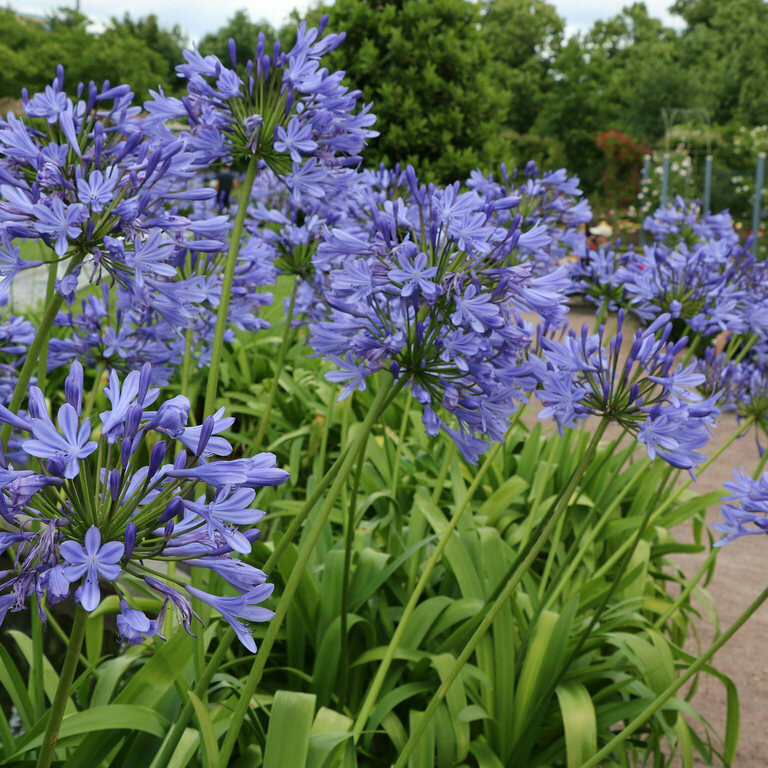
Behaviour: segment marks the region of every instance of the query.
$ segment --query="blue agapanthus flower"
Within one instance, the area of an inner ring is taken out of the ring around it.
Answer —
[[[732,494],[724,500],[734,503],[724,504],[721,508],[723,522],[713,523],[713,528],[726,536],[714,544],[719,547],[744,536],[764,534],[768,533],[768,473],[755,480],[744,474],[743,467],[741,473],[733,469],[734,480],[723,485]]]
[[[42,390],[31,386],[27,415],[13,413],[0,406],[0,422],[33,435],[21,445],[28,456],[37,458],[40,470],[15,469],[3,461],[0,470],[0,511],[7,531],[0,535],[0,551],[16,546],[13,566],[0,580],[0,622],[8,610],[23,610],[30,596],[37,595],[43,619],[45,602],[52,605],[66,598],[74,588],[75,599],[86,611],[94,611],[108,592],[120,596],[119,632],[131,644],[152,636],[162,636],[166,606],[172,606],[182,626],[190,633],[195,615],[189,598],[197,598],[217,609],[249,650],[257,650],[249,628],[252,622],[269,620],[273,612],[258,606],[272,591],[263,572],[233,555],[249,553],[264,513],[253,507],[256,487],[285,483],[289,474],[277,466],[272,453],[231,460],[217,459],[231,453],[231,446],[220,434],[234,422],[220,411],[197,426],[187,426],[190,403],[183,395],[156,404],[159,393],[150,387],[151,369],[148,364],[121,379],[113,372],[105,392],[111,407],[100,415],[101,429],[93,434],[89,418],[82,418],[83,370],[75,361],[65,383],[65,402],[58,410],[57,425],[51,420]],[[213,595],[190,586],[183,567],[168,577],[168,563],[207,569],[223,578],[232,588],[226,595]],[[148,588],[158,595],[159,614],[152,619],[133,605],[135,595]],[[193,493],[210,480],[213,487],[211,499]]]
[[[695,362],[685,366],[676,362],[676,357],[688,342],[686,336],[674,343],[669,341],[672,329],[669,315],[662,315],[645,330],[636,330],[627,350],[623,331],[624,310],[618,312],[616,333],[605,346],[603,326],[593,335],[585,324],[579,336],[572,330],[561,340],[541,335],[539,356],[531,356],[529,373],[540,382],[535,395],[544,406],[539,417],[554,419],[560,431],[575,426],[590,415],[603,416],[621,425],[644,445],[651,460],[659,457],[676,467],[690,471],[706,458],[698,452],[708,441],[715,417],[719,414],[716,393],[705,399],[698,389],[706,381]]]
[[[505,228],[515,216],[520,216],[522,225],[527,232],[522,234],[513,258],[519,262],[534,261],[536,274],[544,274],[559,268],[566,257],[573,253],[581,253],[587,246],[582,226],[592,220],[592,212],[588,200],[582,196],[578,177],[569,177],[565,169],[542,172],[532,160],[521,171],[514,168],[510,174],[505,164],[501,164],[499,180],[491,174],[487,176],[477,170],[470,175],[467,186],[481,194],[492,208],[494,221]]]
[[[532,334],[521,316],[527,312],[554,328],[564,322],[566,277],[562,269],[537,278],[530,263],[509,266],[509,256],[533,230],[523,230],[518,215],[503,229],[493,220],[494,205],[475,192],[461,192],[459,183],[443,188],[420,185],[411,166],[402,173],[405,185],[394,200],[384,199],[380,205],[371,194],[356,226],[327,228],[314,258],[316,295],[325,308],[309,326],[311,347],[337,367],[326,378],[344,384],[341,397],[366,386],[367,377],[384,368],[408,384],[422,410],[424,427],[432,436],[442,429],[455,441],[467,460],[475,461],[488,444],[481,437],[503,440],[510,419],[522,397],[519,372]]]
[[[217,222],[195,222],[183,214],[190,205],[215,196],[215,190],[200,184],[200,166],[181,138],[168,135],[163,142],[151,141],[140,118],[141,108],[133,104],[133,93],[127,85],[79,85],[71,97],[64,89],[64,69],[59,66],[53,83],[41,94],[23,94],[24,120],[10,113],[0,124],[0,301],[4,300],[13,278],[23,269],[41,265],[20,259],[18,249],[10,244],[12,239],[36,239],[45,244],[68,271],[55,288],[71,305],[79,281],[101,281],[121,287],[123,303],[133,312],[158,314],[177,330],[191,326],[196,304],[203,300],[204,277],[198,272],[183,275],[178,268],[192,254],[225,250],[227,230]]]
[[[369,138],[378,134],[370,128],[376,120],[368,104],[355,113],[360,94],[342,85],[344,72],[331,73],[321,65],[323,57],[342,43],[345,34],[323,34],[328,20],[325,16],[317,28],[307,28],[305,21],[298,25],[294,47],[284,51],[279,40],[271,51],[266,49],[264,34],[260,33],[252,58],[239,62],[234,40],[229,41],[229,66],[212,55],[203,56],[195,49],[184,52],[185,63],[177,67],[178,75],[186,80],[188,94],[182,99],[167,96],[159,89],[145,105],[149,115],[143,124],[156,141],[165,142],[180,121],[187,127],[179,136],[199,164],[248,160],[254,157],[282,177],[296,199],[321,198],[351,172],[350,166],[359,164],[359,155]]]

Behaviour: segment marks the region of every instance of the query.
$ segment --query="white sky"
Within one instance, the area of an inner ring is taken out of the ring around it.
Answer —
[[[239,9],[246,8],[252,20],[265,18],[276,26],[281,25],[294,7],[304,11],[310,4],[310,0],[80,0],[80,10],[96,22],[104,22],[113,16],[121,17],[128,11],[134,19],[155,13],[164,26],[178,24],[191,39],[197,39],[219,27]],[[632,0],[550,0],[556,7],[560,15],[565,18],[569,32],[588,29],[595,20],[612,16],[619,12],[623,6],[631,4]],[[44,15],[63,5],[75,6],[75,0],[10,0],[11,5],[21,11]],[[669,15],[666,10],[673,0],[645,0],[650,13],[669,24],[675,20],[680,27],[680,20]]]

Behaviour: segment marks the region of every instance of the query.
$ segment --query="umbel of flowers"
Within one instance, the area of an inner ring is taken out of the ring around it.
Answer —
[[[338,366],[326,378],[346,384],[341,397],[366,386],[366,378],[382,368],[410,384],[414,398],[422,408],[424,428],[433,436],[442,428],[456,443],[465,458],[474,462],[487,446],[482,437],[503,441],[510,418],[524,394],[521,389],[522,356],[533,334],[519,313],[531,313],[548,326],[559,326],[565,319],[563,286],[568,283],[561,269],[542,277],[533,277],[533,263],[508,266],[509,254],[517,248],[536,249],[550,242],[544,226],[524,231],[517,215],[503,228],[494,224],[494,211],[519,204],[519,198],[504,198],[488,201],[474,191],[461,193],[458,183],[445,188],[420,185],[412,168],[406,170],[409,195],[380,205],[370,202],[370,225],[356,234],[333,228],[317,251],[316,261],[328,277],[320,286],[327,309],[327,317],[310,325],[312,348]],[[459,428],[444,421],[442,413]]]
[[[252,58],[239,62],[234,40],[229,40],[230,68],[213,55],[202,56],[195,50],[185,52],[186,63],[176,68],[187,83],[187,96],[180,99],[156,91],[145,105],[148,112],[147,128],[160,143],[170,140],[172,135],[168,121],[185,121],[189,127],[179,135],[200,163],[248,161],[255,158],[285,179],[296,196],[322,197],[327,187],[345,183],[344,178],[359,161],[358,155],[368,138],[378,134],[369,127],[376,121],[369,104],[353,115],[360,92],[350,90],[342,84],[343,72],[331,73],[320,65],[322,57],[343,43],[344,33],[322,36],[327,20],[325,16],[319,27],[307,29],[304,21],[298,26],[296,43],[290,51],[283,51],[279,40],[271,51],[265,50],[265,39],[262,32]]]
[[[64,70],[60,66],[53,84],[31,98],[23,94],[27,123],[10,114],[0,122],[0,208],[3,234],[16,238],[42,240],[61,259],[68,259],[67,275],[57,286],[64,297],[73,297],[82,262],[92,267],[91,278],[105,273],[128,291],[133,307],[151,308],[163,314],[174,327],[185,327],[191,316],[190,305],[199,293],[199,277],[186,283],[166,280],[177,273],[171,263],[177,247],[195,248],[195,241],[214,239],[219,250],[227,229],[218,221],[194,224],[167,203],[205,199],[216,193],[209,188],[189,186],[190,174],[178,173],[194,161],[179,138],[172,138],[150,151],[137,116],[141,107],[133,105],[133,94],[127,85],[97,87],[78,85],[75,102],[64,91]],[[20,260],[18,248],[3,239],[4,293],[17,272],[40,263]],[[199,249],[211,250],[208,243]]]
[[[561,341],[545,337],[540,338],[541,357],[531,356],[531,374],[540,384],[535,396],[545,405],[539,417],[554,419],[560,431],[565,427],[572,427],[590,415],[599,415],[619,424],[644,444],[650,459],[658,456],[677,468],[691,470],[706,459],[697,451],[709,442],[709,434],[719,413],[716,394],[704,399],[697,389],[705,380],[694,362],[685,367],[675,359],[687,343],[687,336],[673,343],[669,341],[673,328],[668,314],[661,315],[647,329],[635,331],[628,350],[624,350],[624,311],[619,309],[617,331],[605,346],[603,325],[592,335],[585,324],[579,335],[571,331]]]
[[[111,408],[101,413],[97,439],[93,438],[90,420],[81,416],[83,369],[76,361],[65,382],[65,402],[58,408],[55,424],[47,410],[43,392],[35,386],[30,389],[27,413],[15,413],[0,407],[0,421],[28,435],[21,447],[38,465],[37,469],[15,469],[6,463],[0,470],[0,508],[5,530],[0,536],[0,550],[15,549],[12,569],[4,574],[0,591],[0,620],[11,610],[23,610],[34,595],[44,620],[43,601],[53,605],[71,594],[88,613],[99,607],[103,589],[120,596],[119,633],[132,644],[162,633],[166,606],[172,606],[182,626],[191,632],[194,615],[189,597],[193,596],[213,607],[228,621],[245,647],[256,652],[250,624],[271,618],[272,612],[258,605],[273,591],[263,572],[236,557],[248,553],[260,530],[253,527],[264,515],[252,506],[256,488],[286,482],[289,473],[276,467],[274,454],[262,453],[249,458],[222,461],[233,449],[220,434],[234,423],[220,410],[197,427],[187,426],[190,402],[181,394],[158,404],[159,390],[150,388],[150,365],[130,374],[121,382],[113,371],[105,392]],[[207,568],[230,585],[229,595],[213,595],[192,587],[181,575],[190,568]],[[163,600],[159,615],[150,617],[132,605],[135,596],[148,586]],[[186,566],[169,574],[170,562]]]

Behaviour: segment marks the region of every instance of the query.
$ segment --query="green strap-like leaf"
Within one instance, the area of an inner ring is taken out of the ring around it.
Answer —
[[[582,684],[570,682],[560,685],[555,689],[561,710],[565,735],[568,768],[577,768],[597,752],[597,727],[595,710],[590,696],[586,688]]]
[[[219,756],[218,744],[212,719],[207,706],[191,691],[188,691],[188,695],[194,709],[196,719],[198,724],[201,743],[202,745],[202,756],[204,768],[215,768],[218,766]]]
[[[270,717],[264,756],[264,768],[306,768],[310,736],[314,714],[316,696],[292,691],[280,690],[275,695]]]
[[[170,758],[166,768],[185,768],[189,763],[197,752],[200,742],[200,735],[198,731],[192,728],[186,728],[182,734],[176,747]]]
[[[168,726],[168,720],[156,711],[142,706],[112,704],[88,709],[65,716],[62,722],[58,737],[60,741],[73,736],[102,731],[125,730],[146,732],[158,737],[163,737]],[[43,734],[39,734],[10,757],[14,758],[23,753],[41,746]]]

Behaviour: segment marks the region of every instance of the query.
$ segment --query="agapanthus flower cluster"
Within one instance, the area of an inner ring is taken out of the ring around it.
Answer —
[[[622,251],[619,240],[613,246],[583,252],[569,268],[572,280],[571,292],[582,295],[601,309],[628,308],[644,322],[651,322],[665,312],[673,317],[675,338],[685,335],[707,339],[725,331],[734,334],[756,334],[762,338],[767,332],[768,302],[765,288],[768,283],[768,267],[752,255],[749,244],[741,245],[727,213],[700,217],[679,200],[675,207],[658,211],[645,222],[645,229],[654,236],[654,242],[644,247]]]
[[[507,266],[512,250],[545,237],[541,227],[524,230],[516,216],[505,229],[494,224],[493,212],[512,201],[487,201],[475,191],[461,193],[459,183],[443,188],[420,185],[412,168],[405,170],[409,195],[382,205],[369,204],[369,226],[329,230],[318,248],[314,263],[328,275],[323,297],[328,310],[325,318],[310,324],[310,345],[337,367],[326,378],[344,384],[341,397],[365,388],[367,377],[384,368],[408,384],[422,411],[426,431],[433,436],[441,429],[452,437],[466,458],[472,462],[488,446],[482,437],[503,441],[510,417],[522,395],[518,383],[522,355],[531,341],[531,332],[521,318],[524,312],[553,327],[563,323],[565,316],[563,287],[568,283],[562,270],[543,277],[534,277],[532,264]],[[458,429],[443,420],[445,415]]]
[[[725,488],[732,494],[724,499],[732,503],[724,504],[721,508],[723,522],[713,523],[713,528],[726,536],[714,544],[719,547],[744,536],[768,534],[768,472],[756,481],[744,474],[743,468],[740,473],[733,469],[734,481],[723,484]]]
[[[369,128],[375,121],[368,104],[354,114],[360,94],[342,85],[343,72],[331,73],[321,65],[322,58],[341,44],[345,34],[322,35],[327,21],[325,16],[318,28],[307,28],[303,21],[298,27],[296,42],[291,50],[284,52],[279,40],[271,52],[266,50],[264,34],[260,34],[256,48],[244,64],[239,62],[234,40],[229,42],[230,68],[213,55],[201,56],[197,50],[185,51],[186,63],[177,67],[178,74],[187,81],[187,95],[183,98],[168,97],[162,91],[152,92],[153,98],[144,105],[150,115],[145,124],[156,140],[163,142],[173,135],[169,122],[182,121],[189,127],[179,134],[186,146],[203,163],[243,161],[256,158],[283,177],[297,199],[322,197],[329,188],[343,183],[348,167],[359,164],[359,156],[368,138],[377,134]]]
[[[623,284],[630,309],[646,322],[665,312],[684,323],[686,329],[706,337],[726,330],[742,334],[759,322],[762,332],[766,329],[768,301],[763,288],[766,283],[766,267],[754,259],[751,252],[737,244],[733,246],[724,240],[699,241],[692,247],[682,240],[674,247],[658,242],[632,253],[616,271],[616,278]]]
[[[276,181],[270,186],[263,185],[257,203],[249,209],[245,228],[254,241],[262,241],[265,249],[275,255],[271,266],[282,274],[292,276],[295,281],[291,323],[295,326],[324,317],[328,309],[322,298],[328,286],[329,271],[336,266],[330,259],[316,259],[317,249],[330,227],[356,233],[362,229],[370,230],[370,218],[364,215],[376,193],[372,182],[374,175],[366,170],[347,175],[348,185],[335,188],[322,198],[304,200],[299,203],[270,172],[263,173],[260,178]],[[291,305],[291,298],[285,298],[286,309]]]
[[[521,216],[521,225],[527,228],[534,225],[545,228],[548,239],[540,242],[533,248],[521,247],[515,253],[515,258],[521,261],[534,260],[538,274],[543,274],[558,268],[565,257],[573,253],[580,253],[586,248],[586,239],[583,226],[592,220],[592,212],[588,200],[582,196],[578,177],[569,177],[565,169],[543,172],[532,161],[527,163],[521,174],[514,168],[511,175],[503,163],[500,169],[501,180],[496,181],[492,174],[487,176],[476,170],[470,176],[467,186],[483,195],[487,201],[517,199],[515,206],[502,206],[496,211],[495,220],[498,225],[506,227],[515,215]]]
[[[585,245],[581,251],[575,253],[575,258],[566,264],[571,281],[569,293],[579,295],[591,303],[597,305],[599,311],[604,310],[615,312],[627,303],[627,295],[620,269],[633,259],[634,253],[631,245],[626,251],[621,251],[621,241],[617,240],[610,246],[601,246],[591,250]]]
[[[18,258],[18,251],[10,245],[9,238],[38,239],[51,248],[51,261],[65,261],[65,275],[55,287],[71,303],[79,281],[102,279],[121,285],[135,310],[160,312],[175,327],[186,327],[194,313],[194,297],[200,294],[198,276],[182,280],[174,266],[189,254],[221,250],[228,231],[227,220],[189,220],[180,206],[215,195],[215,189],[194,185],[200,167],[181,139],[170,137],[163,143],[149,143],[139,118],[141,107],[133,105],[133,94],[127,85],[78,85],[74,99],[64,91],[64,70],[60,66],[52,85],[31,97],[24,93],[25,121],[10,113],[0,124],[0,230],[2,234],[3,292],[17,273],[33,265]]]
[[[691,245],[700,240],[722,240],[733,247],[738,244],[740,238],[734,228],[733,221],[727,210],[716,213],[702,213],[698,201],[686,202],[681,196],[676,196],[671,205],[657,209],[643,222],[643,229],[651,235],[655,241],[665,241],[673,245],[682,240]]]
[[[190,598],[197,598],[214,608],[229,622],[244,645],[255,652],[251,623],[270,619],[272,612],[258,605],[273,591],[263,572],[235,556],[249,553],[263,512],[253,507],[256,487],[283,484],[289,474],[276,467],[273,454],[264,453],[248,458],[223,460],[233,449],[221,434],[234,422],[220,410],[198,426],[188,426],[190,403],[182,394],[158,403],[159,391],[150,387],[151,372],[149,364],[121,379],[112,371],[105,391],[110,407],[101,413],[96,431],[82,412],[83,368],[74,362],[65,383],[65,401],[57,411],[55,424],[48,411],[42,390],[31,386],[27,414],[0,409],[0,421],[29,436],[22,444],[32,468],[16,469],[4,463],[0,471],[0,513],[4,522],[0,550],[13,549],[12,567],[0,581],[0,621],[8,610],[23,610],[32,595],[38,598],[42,619],[44,600],[51,606],[71,595],[87,612],[97,609],[105,593],[115,593],[121,601],[117,624],[122,637],[131,643],[162,634],[166,609],[170,604],[183,627],[191,633],[195,613]],[[213,595],[189,585],[189,568],[206,568],[229,584],[228,595]],[[152,618],[134,606],[136,597],[149,589],[158,596],[159,613]],[[177,566],[172,575],[167,568],[172,562]]]
[[[751,347],[737,344],[731,349],[721,352],[712,347],[708,348],[698,362],[699,369],[706,379],[703,390],[710,393],[717,393],[719,406],[722,411],[734,413],[741,422],[749,421],[755,425],[755,436],[758,452],[761,456],[764,450],[761,440],[768,435],[768,350],[764,337]]]
[[[718,411],[716,394],[704,399],[697,388],[705,381],[695,362],[685,366],[675,360],[688,342],[685,337],[673,343],[669,341],[672,331],[669,315],[662,315],[645,330],[636,331],[627,350],[623,331],[624,311],[620,310],[617,317],[617,330],[605,346],[605,326],[600,326],[597,334],[591,334],[586,324],[578,335],[572,329],[562,340],[540,337],[540,357],[531,357],[530,375],[540,383],[536,395],[544,407],[539,417],[554,419],[560,430],[573,427],[591,415],[603,416],[619,424],[644,445],[650,458],[659,457],[676,467],[690,471],[705,458],[698,450],[707,444]]]

